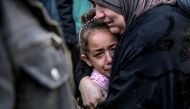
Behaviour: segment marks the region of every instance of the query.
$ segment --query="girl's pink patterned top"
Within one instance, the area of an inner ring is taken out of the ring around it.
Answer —
[[[93,69],[93,72],[91,74],[90,79],[101,86],[102,88],[103,86],[103,88],[107,93],[108,89],[109,81],[108,77],[107,77],[104,75],[100,73],[95,69]]]

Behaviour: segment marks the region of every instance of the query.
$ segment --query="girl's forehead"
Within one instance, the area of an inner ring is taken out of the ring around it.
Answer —
[[[91,42],[95,42],[96,41],[101,42],[102,40],[106,40],[104,41],[108,40],[112,41],[110,40],[117,40],[116,36],[115,36],[108,30],[96,30],[98,31],[94,31],[93,34],[92,32],[89,38],[88,37],[88,41],[89,45]]]
[[[109,30],[108,28],[98,28],[100,29],[95,29],[92,31],[91,32],[90,36],[93,36],[107,34],[112,34]]]

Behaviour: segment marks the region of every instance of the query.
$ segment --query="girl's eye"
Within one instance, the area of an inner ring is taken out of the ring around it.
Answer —
[[[111,51],[114,55],[115,49],[115,47],[113,47],[112,49],[111,47]]]
[[[97,57],[97,58],[102,56],[103,54],[103,52],[97,52],[99,53],[95,53],[94,52],[93,57]]]

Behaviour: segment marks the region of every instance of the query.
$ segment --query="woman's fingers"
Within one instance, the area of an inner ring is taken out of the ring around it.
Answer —
[[[92,81],[89,77],[84,77],[81,81],[79,85],[79,89],[81,93],[82,98],[84,106],[88,107],[90,109],[94,109],[98,103],[104,101],[106,97],[105,94],[105,93],[102,87],[101,87],[97,84]]]

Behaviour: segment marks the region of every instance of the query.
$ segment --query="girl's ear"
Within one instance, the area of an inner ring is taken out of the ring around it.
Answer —
[[[90,59],[88,58],[89,57],[84,54],[81,54],[80,56],[82,60],[86,62],[90,67],[92,67],[92,63]]]

